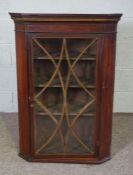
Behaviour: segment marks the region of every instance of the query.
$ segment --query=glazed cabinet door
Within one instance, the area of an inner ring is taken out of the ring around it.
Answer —
[[[101,84],[100,86],[101,60],[101,52],[102,48],[100,48],[101,43],[101,39],[93,36],[83,37],[56,37],[36,36],[32,35],[29,40],[30,45],[29,68],[29,72],[31,75],[29,82],[30,90],[29,101],[30,99],[31,136],[32,153],[36,158],[43,157],[43,158],[55,156],[59,158],[62,157],[66,158],[75,157],[75,158],[82,157],[95,157],[98,152],[98,132],[100,113],[100,92]]]

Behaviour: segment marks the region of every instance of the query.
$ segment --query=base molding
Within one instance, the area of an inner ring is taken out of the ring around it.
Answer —
[[[88,157],[88,159],[84,158],[56,158],[58,157],[54,158],[35,158],[31,156],[29,156],[19,153],[18,155],[25,160],[29,162],[32,162],[36,163],[34,162],[47,163],[66,163],[81,164],[100,164],[110,160],[111,158],[110,156],[102,158],[103,159],[93,158],[89,159]]]

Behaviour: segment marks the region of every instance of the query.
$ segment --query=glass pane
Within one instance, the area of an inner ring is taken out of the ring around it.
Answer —
[[[94,129],[95,106],[96,66],[96,38],[88,39],[64,38],[60,39],[42,38],[33,38],[33,58],[34,80],[34,104],[35,118],[34,123],[35,129],[35,153],[44,155],[49,154],[79,155],[94,154],[94,145],[93,141]]]

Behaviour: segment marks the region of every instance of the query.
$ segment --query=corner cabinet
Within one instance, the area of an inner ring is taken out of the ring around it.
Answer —
[[[112,122],[113,91],[114,87],[115,52],[116,40],[116,33],[117,23],[122,15],[120,14],[63,14],[30,14],[10,13],[11,16],[15,23],[16,43],[17,65],[18,95],[19,119],[20,152],[19,155],[23,158],[29,161],[42,162],[55,162],[78,163],[101,163],[110,159],[111,132]]]

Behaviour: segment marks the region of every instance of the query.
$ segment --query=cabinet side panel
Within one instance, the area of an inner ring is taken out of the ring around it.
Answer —
[[[106,157],[110,156],[111,137],[112,129],[112,117],[113,101],[114,85],[114,81],[115,63],[115,48],[116,38],[115,34],[113,35],[109,35],[104,37],[103,62],[103,70],[102,75],[103,73],[102,91],[102,97],[101,112],[100,131],[100,148],[99,153],[100,159]]]
[[[28,105],[28,85],[27,65],[27,56],[26,45],[26,41],[25,34],[22,32],[17,32],[16,30],[16,53],[17,59],[16,57],[17,65],[17,75],[18,93],[18,102],[19,120],[19,134],[20,150],[20,154],[27,155],[28,155],[29,151],[29,122]]]

